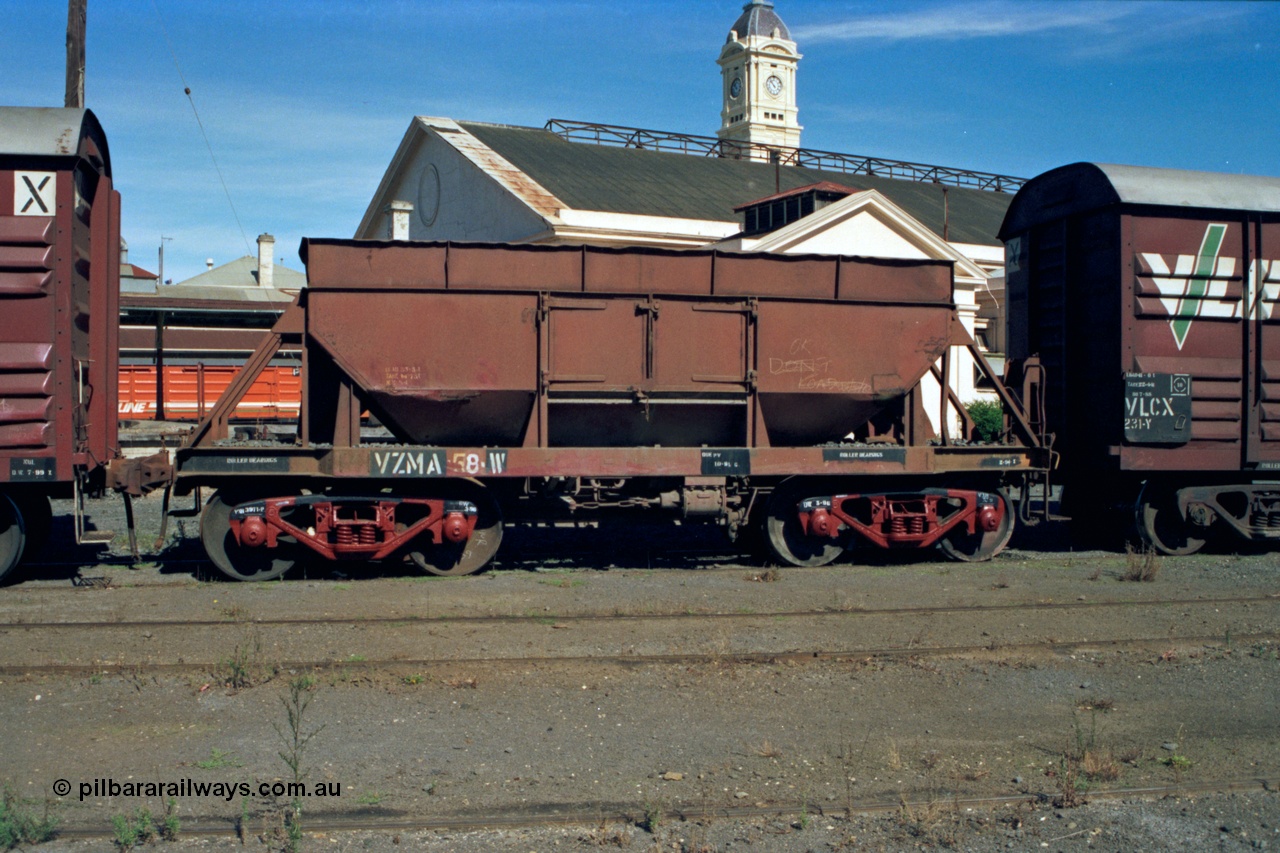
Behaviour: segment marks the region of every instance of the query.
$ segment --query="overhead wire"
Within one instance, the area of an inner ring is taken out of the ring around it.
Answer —
[[[174,47],[156,0],[151,1],[175,67],[205,143],[232,213],[245,245],[247,255],[253,254],[247,235],[243,227],[228,187],[201,119],[190,88],[181,69]]]

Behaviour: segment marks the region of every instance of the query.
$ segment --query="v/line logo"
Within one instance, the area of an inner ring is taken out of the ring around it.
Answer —
[[[1253,319],[1259,316],[1264,320],[1270,320],[1280,301],[1280,260],[1254,260],[1239,295],[1232,295],[1230,284],[1236,273],[1237,258],[1233,256],[1221,257],[1229,230],[1229,224],[1212,223],[1207,226],[1199,251],[1194,255],[1178,255],[1172,259],[1157,253],[1140,253],[1152,273],[1151,280],[1159,294],[1159,300],[1169,317],[1169,326],[1178,350],[1182,349],[1196,318]]]

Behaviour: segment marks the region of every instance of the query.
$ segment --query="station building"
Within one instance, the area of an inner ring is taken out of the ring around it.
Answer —
[[[520,127],[435,116],[413,118],[355,233],[355,238],[645,246],[941,259],[955,262],[955,298],[963,324],[998,361],[1002,350],[1003,248],[996,235],[1020,178],[802,148],[797,91],[800,52],[770,0],[750,0],[730,29],[718,55],[722,96],[719,131],[713,137],[554,119],[542,127]],[[954,359],[953,386],[965,401],[981,396],[971,358]]]
[[[1003,247],[996,235],[1020,178],[803,148],[797,91],[801,53],[770,0],[750,0],[730,27],[717,55],[721,94],[720,124],[715,137],[555,119],[540,127],[521,127],[434,116],[413,117],[353,236],[360,239],[576,244],[829,254],[953,261],[956,301],[961,320],[999,370],[1003,346]],[[303,274],[272,262],[273,239],[263,234],[257,258],[247,256],[173,286],[132,278],[122,300],[122,365],[137,366],[138,383],[163,371],[238,364],[306,282]],[[963,352],[952,360],[952,386],[965,401],[983,396],[972,360]],[[164,418],[164,388],[138,389],[136,399],[158,398]],[[287,376],[289,364],[276,365]]]

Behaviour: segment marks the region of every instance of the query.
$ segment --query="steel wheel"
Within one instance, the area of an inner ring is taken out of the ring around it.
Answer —
[[[1176,504],[1175,493],[1151,481],[1144,485],[1137,504],[1136,519],[1139,534],[1145,545],[1164,555],[1184,556],[1196,553],[1205,545],[1206,540],[1201,533],[1202,529],[1190,523],[1180,515]]]
[[[498,550],[503,536],[503,524],[499,506],[490,493],[481,486],[477,485],[449,498],[470,501],[476,505],[478,513],[476,525],[470,538],[464,543],[433,542],[424,550],[412,550],[409,555],[412,562],[427,573],[439,576],[461,576],[478,572],[490,563]]]
[[[970,534],[966,525],[961,525],[952,530],[950,534],[939,542],[939,547],[949,558],[962,562],[982,562],[990,560],[1006,547],[1012,536],[1015,526],[1015,515],[1013,506],[1007,494],[1002,492],[995,492],[1003,505],[1003,516],[1000,526],[993,532],[980,531]]]
[[[15,502],[6,495],[0,495],[0,581],[18,564],[23,554],[27,538],[23,516]]]
[[[22,515],[26,538],[21,560],[25,562],[38,555],[48,542],[52,527],[52,511],[48,498],[43,495],[35,495],[15,499],[15,504]]]
[[[840,541],[822,537],[809,536],[802,528],[796,511],[798,503],[806,497],[802,483],[784,483],[774,491],[769,500],[764,523],[767,542],[770,550],[777,559],[789,565],[800,567],[818,567],[828,565],[837,559],[845,550]],[[814,486],[813,491],[821,491],[820,487]]]
[[[243,500],[225,496],[219,491],[207,502],[201,517],[201,536],[207,555],[219,570],[232,579],[244,581],[264,581],[280,577],[296,565],[301,547],[289,537],[281,537],[278,548],[247,548],[240,545],[232,534],[229,523],[230,511]]]

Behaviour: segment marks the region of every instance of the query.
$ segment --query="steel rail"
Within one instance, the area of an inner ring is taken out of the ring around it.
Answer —
[[[566,805],[548,804],[511,811],[428,817],[397,815],[393,816],[313,814],[306,819],[306,832],[411,831],[466,831],[608,824],[641,824],[645,819],[645,806],[627,803],[597,804],[574,803]],[[956,808],[989,809],[1012,805],[1050,803],[1054,796],[1048,791],[1030,791],[1020,794],[980,797],[933,797],[928,800],[895,799],[854,802],[834,809],[806,800],[761,806],[731,807],[664,805],[665,817],[683,822],[696,821],[782,818],[805,815],[827,819],[850,819],[856,816],[896,813],[908,808],[925,808],[942,800]],[[1219,781],[1093,790],[1082,796],[1082,801],[1139,798],[1191,797],[1218,794],[1274,792],[1280,787],[1280,781],[1266,776]],[[233,836],[239,833],[236,819],[201,818],[198,822],[183,822],[181,831],[184,836]],[[55,837],[70,839],[113,838],[113,830],[84,827],[59,828]]]
[[[609,613],[555,613],[455,616],[443,614],[424,616],[414,614],[398,615],[255,618],[244,619],[53,621],[34,622],[22,621],[0,622],[0,631],[79,629],[84,630],[230,626],[384,625],[477,624],[516,624],[549,620],[582,623],[617,621],[741,620],[791,618],[833,618],[867,616],[922,616],[973,613],[1039,612],[1115,608],[1269,604],[1280,605],[1280,593],[1267,595],[1196,599],[1112,600],[1058,602],[1031,602],[985,605],[948,605],[933,607],[875,608],[825,608],[809,610],[734,612]]]
[[[1172,645],[1223,643],[1222,634],[1165,636],[1009,643],[993,642],[952,646],[865,647],[831,651],[819,649],[778,651],[675,654],[588,655],[469,658],[396,658],[353,660],[297,660],[271,661],[270,665],[279,670],[345,670],[412,669],[419,671],[435,667],[476,667],[502,665],[523,667],[574,664],[608,665],[629,668],[651,665],[680,666],[735,663],[744,664],[770,664],[794,662],[860,663],[877,659],[944,657],[960,655],[1041,652],[1067,653],[1087,649],[1106,651],[1157,646],[1166,650]],[[213,672],[226,666],[225,661],[180,662],[176,663],[128,663],[0,665],[0,677],[75,676],[108,674]],[[1235,635],[1230,642],[1244,644],[1280,641],[1280,631]]]

